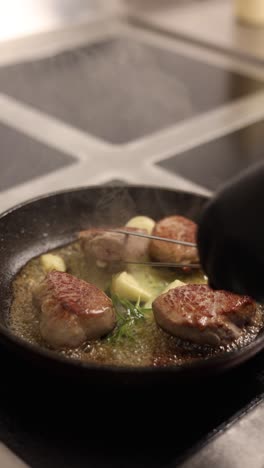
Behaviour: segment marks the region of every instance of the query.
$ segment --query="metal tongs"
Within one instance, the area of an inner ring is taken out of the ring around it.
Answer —
[[[197,248],[197,244],[185,241],[173,239],[157,236],[126,230],[125,229],[103,228],[104,231],[116,233],[133,236],[150,239],[151,240],[162,241],[189,247]],[[136,264],[152,266],[156,267],[183,268],[201,269],[201,265],[198,263],[189,264],[185,263],[166,262],[146,261],[147,262],[133,261],[125,261],[125,263],[130,264]]]

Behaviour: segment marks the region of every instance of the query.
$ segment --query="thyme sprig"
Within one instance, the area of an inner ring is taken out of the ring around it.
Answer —
[[[140,300],[139,298],[136,304],[134,304],[126,299],[121,298],[116,295],[112,295],[112,301],[116,312],[117,318],[117,323],[115,328],[113,332],[108,336],[107,341],[111,343],[119,343],[125,339],[133,341],[136,339],[138,325],[143,325],[146,320],[146,315],[153,310],[151,309],[147,309],[140,306]]]

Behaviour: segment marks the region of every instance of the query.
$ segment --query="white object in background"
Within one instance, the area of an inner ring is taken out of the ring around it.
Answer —
[[[0,467],[3,468],[30,468],[3,444],[0,441]]]
[[[264,0],[235,0],[235,9],[237,18],[249,24],[257,26],[264,26]]]
[[[102,10],[105,10],[103,0],[12,0],[6,1],[0,0],[0,41],[12,40],[21,37],[48,31],[57,30],[71,24],[85,20],[94,20]]]

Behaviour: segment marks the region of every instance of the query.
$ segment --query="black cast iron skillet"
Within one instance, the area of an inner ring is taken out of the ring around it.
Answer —
[[[53,352],[29,344],[13,334],[8,325],[8,317],[12,296],[12,281],[19,270],[33,257],[69,242],[75,238],[75,233],[90,226],[105,225],[115,226],[121,225],[131,217],[140,214],[159,219],[170,214],[182,214],[196,221],[208,198],[196,195],[196,194],[157,188],[134,186],[124,187],[94,187],[56,193],[21,204],[6,212],[0,218],[0,342],[10,350],[32,366],[53,372],[57,375],[72,377],[98,384],[143,383],[182,381],[190,379],[196,379],[201,375],[208,375],[234,367],[244,362],[261,350],[264,346],[264,329],[252,343],[242,349],[181,367],[157,368],[144,367],[140,368],[115,367],[91,364],[66,359]]]

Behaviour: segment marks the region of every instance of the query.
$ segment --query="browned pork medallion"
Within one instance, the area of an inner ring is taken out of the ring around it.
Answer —
[[[132,261],[140,260],[146,256],[148,252],[149,243],[148,239],[131,236],[115,232],[109,232],[101,230],[90,229],[85,231],[81,231],[79,234],[82,249],[84,253],[89,255],[92,253],[96,259],[102,262],[109,263],[113,262]],[[131,232],[147,234],[147,230],[128,227],[127,226],[119,229],[124,229]]]
[[[152,233],[152,235],[194,243],[196,242],[197,225],[191,220],[181,216],[170,216],[161,220],[156,223]],[[192,263],[198,263],[198,253],[196,248],[174,244],[163,241],[152,240],[150,243],[150,254],[152,258],[161,262]]]
[[[23,339],[42,348],[51,348],[59,354],[70,359],[78,359],[85,363],[135,367],[183,365],[245,347],[254,340],[263,326],[264,320],[263,307],[247,296],[239,296],[223,291],[214,291],[208,287],[206,278],[200,268],[192,269],[188,264],[199,262],[196,248],[143,238],[115,232],[123,228],[115,228],[114,232],[95,227],[79,233],[79,238],[68,244],[33,258],[20,270],[13,282],[13,299],[10,311],[9,321],[11,330]],[[195,243],[197,226],[194,222],[182,216],[174,215],[156,222],[149,217],[137,216],[129,220],[123,229],[139,233],[146,233]],[[180,269],[157,268],[143,264],[129,264],[134,262],[145,263],[153,258],[158,261],[186,263],[188,268]]]
[[[204,284],[189,284],[187,285],[172,289],[155,299],[153,303],[153,311],[155,319],[159,326],[169,333],[183,339],[200,344],[207,344],[215,346],[227,343],[238,338],[242,334],[244,326],[253,324],[257,313],[257,307],[255,302],[248,296],[240,296],[224,291],[214,291]]]
[[[51,271],[34,292],[34,298],[40,312],[40,332],[43,339],[48,343],[54,347],[71,347],[78,346],[88,339],[96,339],[110,332],[115,327],[115,312],[110,298],[102,291],[94,285],[79,279],[67,273],[56,271]]]

